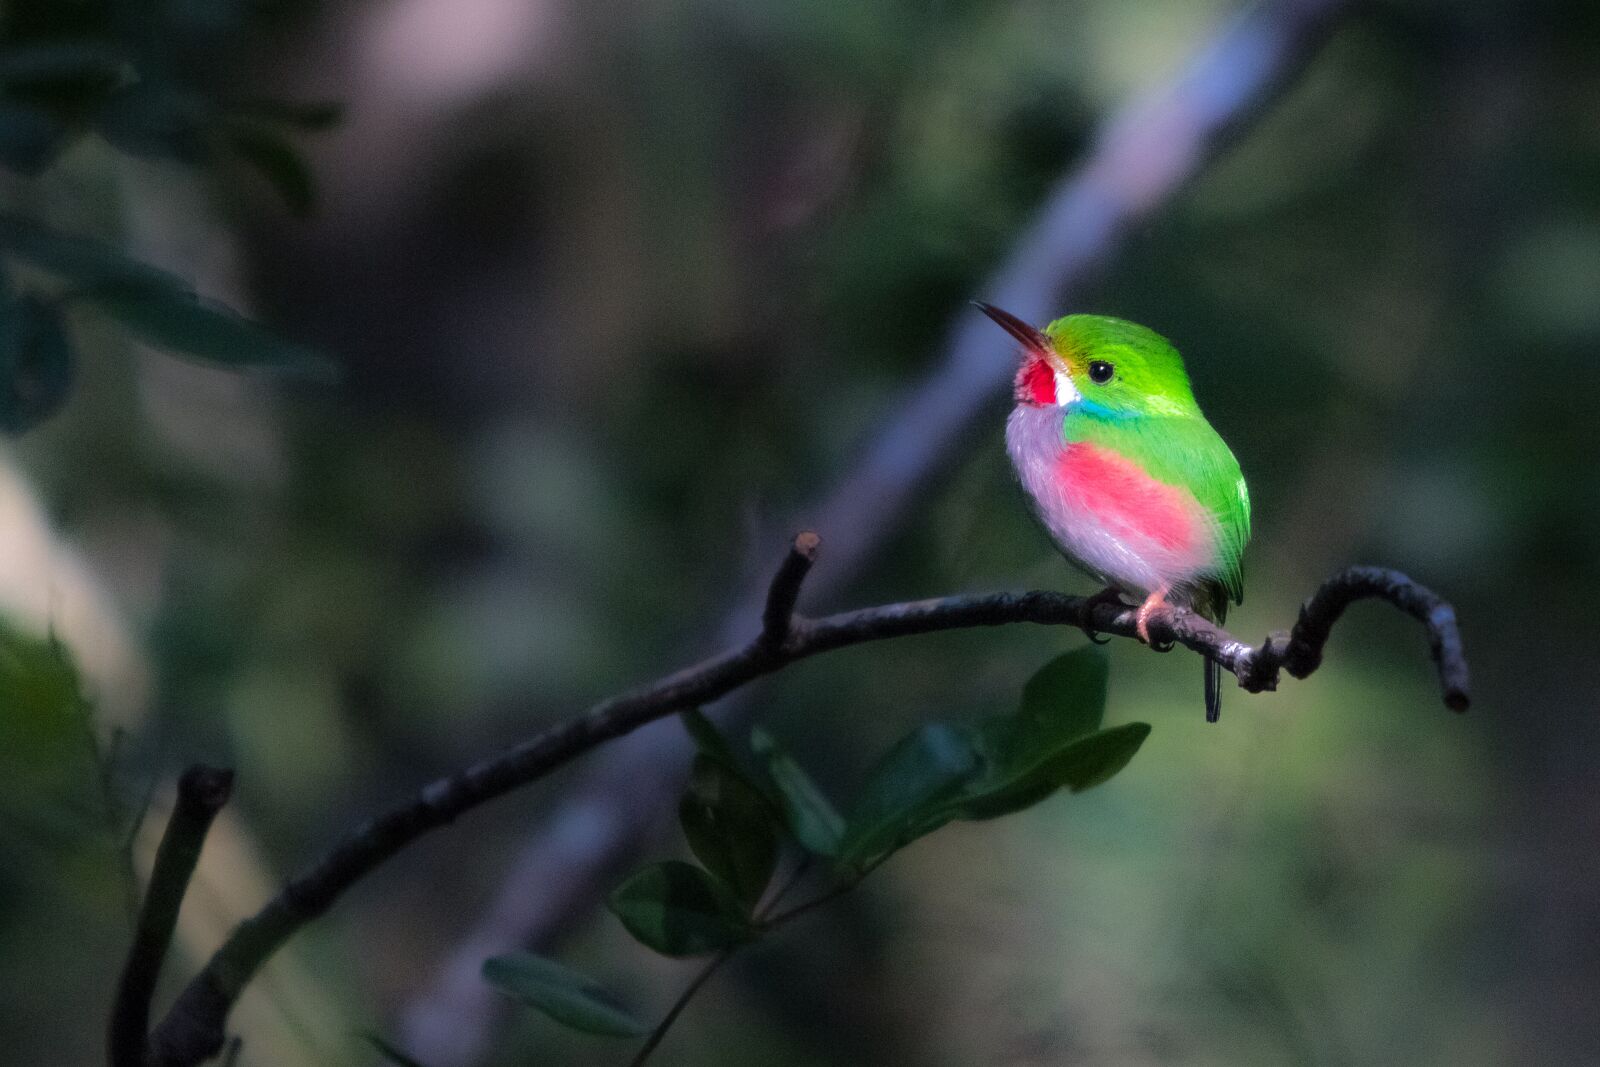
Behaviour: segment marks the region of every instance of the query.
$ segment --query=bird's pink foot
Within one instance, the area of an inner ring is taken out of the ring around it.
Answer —
[[[1140,606],[1136,615],[1136,633],[1143,642],[1155,648],[1155,643],[1151,638],[1148,627],[1151,615],[1158,609],[1167,606],[1165,599],[1169,589],[1163,586],[1149,594]]]

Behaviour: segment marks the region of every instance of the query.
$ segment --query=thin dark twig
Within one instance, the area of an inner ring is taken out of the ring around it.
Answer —
[[[108,1030],[108,1059],[111,1067],[144,1067],[147,1052],[150,1007],[164,958],[171,943],[181,905],[212,822],[230,797],[233,776],[231,771],[198,765],[189,767],[179,779],[176,805],[157,850],[150,881],[118,987]]]
[[[772,916],[763,925],[766,930],[777,929],[793,920],[830,903],[854,889],[859,883],[859,879],[853,879],[834,887],[824,894]]]
[[[815,561],[820,539],[814,532],[806,531],[797,535],[791,544],[790,550],[772,580],[764,607],[761,640],[770,650],[780,647],[789,636],[794,618],[794,612],[801,586]]]
[[[1136,638],[1136,612],[1124,605],[1045,591],[948,597],[873,607],[812,620],[790,614],[787,637],[773,645],[763,631],[750,641],[650,684],[607,700],[515,746],[425,787],[417,797],[351,830],[316,864],[286,885],[260,912],[241,923],[181,994],[151,1038],[157,1067],[192,1067],[220,1050],[228,1011],[262,964],[295,932],[328,909],[350,887],[422,835],[511,790],[534,781],[605,742],[688,707],[703,705],[794,662],[831,650],[878,640],[946,630],[1025,623],[1082,627],[1086,618],[1099,634]],[[1387,599],[1428,627],[1447,705],[1459,709],[1467,704],[1466,668],[1453,612],[1436,595],[1396,572],[1353,567],[1329,580],[1306,604],[1292,632],[1253,648],[1188,609],[1170,608],[1151,617],[1149,630],[1154,639],[1178,643],[1218,663],[1251,692],[1274,689],[1283,667],[1299,678],[1315,669],[1334,622],[1348,603],[1366,596]],[[785,585],[784,597],[797,596],[801,573]]]
[[[703,986],[736,952],[736,948],[728,948],[715,955],[681,993],[646,1040],[630,1063],[629,1067],[641,1067],[659,1045],[688,1004]]]
[[[808,851],[796,864],[789,876],[767,900],[757,914],[758,919],[768,916],[800,882],[811,868],[813,857]]]
[[[858,883],[865,873],[814,901],[773,918],[768,918],[787,895],[795,888],[810,869],[813,857],[808,853],[798,861],[790,874],[757,912],[754,918],[764,934],[813,906],[827,902]],[[630,1067],[640,1067],[660,1043],[689,1002],[711,977],[741,946],[734,946],[725,950],[713,959],[680,994],[670,1009],[649,1036],[634,1059],[630,1063]]]
[[[787,924],[797,918],[824,906],[854,889],[889,858],[889,853],[879,857],[825,893],[785,911],[766,917],[762,924],[764,929],[769,931]]]

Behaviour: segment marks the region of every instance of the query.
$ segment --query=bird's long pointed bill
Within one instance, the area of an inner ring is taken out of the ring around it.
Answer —
[[[1048,336],[1011,313],[981,301],[973,301],[974,305],[1029,350],[1043,354],[1052,352],[1052,344]]]

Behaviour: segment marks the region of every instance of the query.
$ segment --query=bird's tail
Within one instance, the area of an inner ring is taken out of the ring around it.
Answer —
[[[1204,661],[1204,690],[1206,722],[1217,723],[1220,716],[1222,668],[1208,657]],[[1224,588],[1218,583],[1213,583],[1209,589],[1203,589],[1195,604],[1200,612],[1221,626],[1225,621],[1229,599]]]
[[[1220,714],[1221,688],[1221,667],[1211,659],[1205,659],[1204,665],[1205,703],[1206,721],[1210,723],[1218,722]]]

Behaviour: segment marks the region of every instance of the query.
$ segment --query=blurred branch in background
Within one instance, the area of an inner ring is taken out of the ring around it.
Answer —
[[[1049,194],[1037,218],[979,294],[1030,320],[1048,319],[1085,287],[1116,253],[1127,230],[1167,204],[1299,72],[1338,15],[1350,6],[1345,0],[1277,0],[1253,6],[1216,35],[1170,82],[1156,86],[1107,120],[1082,164]],[[644,730],[613,749],[606,761],[569,789],[560,807],[514,860],[493,903],[445,961],[436,980],[405,1012],[401,1030],[405,1045],[422,1060],[441,1067],[464,1067],[482,1056],[503,1006],[480,979],[482,960],[513,945],[544,946],[568,928],[670,809],[690,750],[680,731],[666,727]],[[923,489],[953,462],[969,428],[1004,385],[1012,369],[1006,345],[971,317],[953,327],[936,370],[888,410],[894,414],[835,489],[795,523],[829,530],[831,566],[813,591],[823,597],[836,595],[896,530]],[[739,602],[720,631],[723,644],[749,633],[761,605],[758,591]],[[741,705],[717,709],[724,720],[739,721],[748,711]]]
[[[426,834],[495,798],[535,781],[606,742],[673,714],[697,708],[805,658],[862,643],[945,630],[1019,623],[1080,626],[1093,632],[1135,638],[1136,609],[1104,599],[1041,591],[953,597],[873,607],[812,620],[795,614],[793,608],[820,542],[815,534],[798,535],[767,590],[761,630],[750,640],[685,670],[607,700],[495,756],[425,786],[414,800],[357,826],[307,872],[291,881],[259,913],[241,923],[185,989],[151,1037],[154,1062],[164,1067],[192,1067],[223,1049],[228,1012],[261,967],[281,946],[375,869]],[[1325,582],[1305,604],[1292,631],[1251,647],[1187,609],[1169,608],[1151,619],[1153,637],[1182,644],[1235,673],[1252,692],[1275,689],[1281,668],[1303,678],[1316,669],[1333,625],[1350,603],[1363,598],[1384,598],[1427,626],[1445,703],[1458,712],[1468,706],[1467,671],[1452,607],[1396,571],[1353,567]],[[113,1047],[125,1049],[117,1064],[137,1062],[125,1052],[131,1030],[142,1034],[154,982],[203,833],[227,794],[228,775],[220,788],[202,789],[204,774],[191,770],[164,843],[153,881],[146,914],[129,960],[113,1026]],[[196,830],[190,794],[220,796]]]

